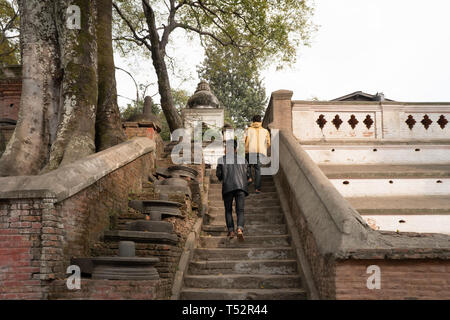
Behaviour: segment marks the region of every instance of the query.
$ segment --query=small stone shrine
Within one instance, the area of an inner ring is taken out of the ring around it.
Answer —
[[[185,129],[191,130],[191,137],[194,138],[194,128],[197,126],[201,126],[202,132],[206,129],[210,129],[215,130],[220,133],[224,125],[224,109],[223,107],[217,98],[211,91],[209,84],[202,80],[198,85],[194,95],[189,98],[186,108],[182,110],[182,115]],[[217,163],[217,159],[223,155],[223,147],[215,147],[206,142],[203,146],[203,155],[205,163],[215,167]]]

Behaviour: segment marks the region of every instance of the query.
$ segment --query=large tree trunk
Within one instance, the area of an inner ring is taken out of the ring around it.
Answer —
[[[161,101],[161,107],[163,111],[165,116],[171,132],[183,126],[181,118],[176,109],[174,105],[168,74],[164,58],[164,54],[160,50],[152,48],[152,57],[153,65],[156,71],[158,82],[158,87]]]
[[[96,125],[96,137],[95,139],[97,151],[103,150],[122,142],[126,140],[125,134],[122,128],[120,120],[120,114],[117,102],[117,95],[115,75],[115,67],[113,55],[112,36],[112,0],[97,0],[97,34],[98,56],[98,99]]]
[[[126,139],[121,128],[117,99],[111,36],[111,0],[20,0],[21,18],[21,41],[23,53],[23,83],[19,119],[14,133],[0,161],[0,176],[15,175],[31,175],[49,171],[121,142]],[[67,10],[70,5],[78,5],[81,13],[81,29],[70,29],[67,25]],[[97,36],[98,27],[101,51],[98,55]],[[97,1],[100,5],[100,11],[97,16]],[[96,25],[98,16],[100,23]]]
[[[165,48],[161,46],[158,32],[156,26],[156,22],[154,12],[143,3],[143,8],[149,30],[151,46],[151,53],[153,65],[157,75],[159,92],[161,100],[161,106],[167,121],[170,131],[172,132],[177,129],[182,127],[182,120],[174,105],[169,78],[165,61]]]
[[[53,170],[60,166],[85,157],[90,154],[95,153],[95,126],[98,96],[97,81],[97,54],[96,31],[96,2],[91,0],[58,0],[57,5],[57,17],[63,17],[60,26],[59,32],[60,46],[64,76],[62,86],[61,103],[62,111],[56,139],[51,148],[49,162],[44,171]],[[68,29],[66,24],[67,10],[68,6],[73,4],[79,6],[81,10],[81,29]]]
[[[59,57],[57,45],[58,41],[53,16],[53,0],[23,0],[19,3],[21,15],[21,29],[23,60],[22,76],[23,80],[19,117],[15,130],[0,161],[0,176],[13,175],[28,175],[37,174],[47,160],[50,145],[54,139],[56,130],[59,94]]]

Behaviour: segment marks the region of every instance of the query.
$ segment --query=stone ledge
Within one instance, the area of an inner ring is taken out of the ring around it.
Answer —
[[[0,178],[0,199],[37,198],[55,198],[57,203],[75,194],[89,186],[110,173],[124,166],[142,156],[155,150],[155,142],[147,138],[139,137],[124,142],[120,144],[67,165],[45,174],[37,176],[26,176],[4,177]]]
[[[329,180],[298,143],[291,133],[280,130],[280,150],[285,155],[280,160],[280,166],[286,176],[296,202],[305,217],[320,252],[324,256],[328,255],[338,259],[446,259],[450,259],[450,236],[442,234],[408,233],[404,232],[400,233],[372,230],[362,219],[360,215],[354,208],[331,184]]]

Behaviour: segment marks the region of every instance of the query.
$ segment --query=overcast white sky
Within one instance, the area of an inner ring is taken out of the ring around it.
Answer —
[[[383,92],[387,98],[399,101],[450,101],[450,0],[316,0],[314,22],[320,26],[310,48],[300,48],[298,61],[293,68],[277,71],[273,68],[263,72],[267,94],[279,89],[288,89],[294,92],[294,99],[310,99],[317,96],[320,100],[329,100],[359,90],[370,93]],[[177,40],[178,46],[172,51],[178,63],[184,66],[182,78],[189,75],[190,80],[184,82],[172,76],[172,86],[184,88],[189,92],[193,92],[198,81],[196,67],[202,60],[202,52],[195,45],[183,40],[183,35],[178,33]],[[154,81],[151,62],[135,62],[131,68],[122,59],[116,58],[116,64],[129,69],[143,82]],[[135,95],[134,83],[123,72],[117,70],[118,93],[133,99]],[[126,100],[120,98],[119,105],[125,105]],[[151,93],[157,92],[155,86]]]

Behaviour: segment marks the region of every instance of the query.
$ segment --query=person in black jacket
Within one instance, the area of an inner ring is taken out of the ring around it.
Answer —
[[[243,234],[244,228],[244,213],[245,197],[248,196],[248,182],[251,181],[249,167],[245,158],[237,155],[237,141],[234,139],[234,153],[230,158],[231,161],[227,162],[227,156],[225,155],[218,160],[218,165],[216,169],[216,176],[222,183],[222,196],[225,208],[225,216],[229,239],[234,238],[235,234],[234,229],[234,223],[232,215],[232,209],[233,199],[235,199],[235,204],[237,219],[237,231],[238,239],[242,241],[244,238]],[[228,146],[231,143],[227,143]]]

